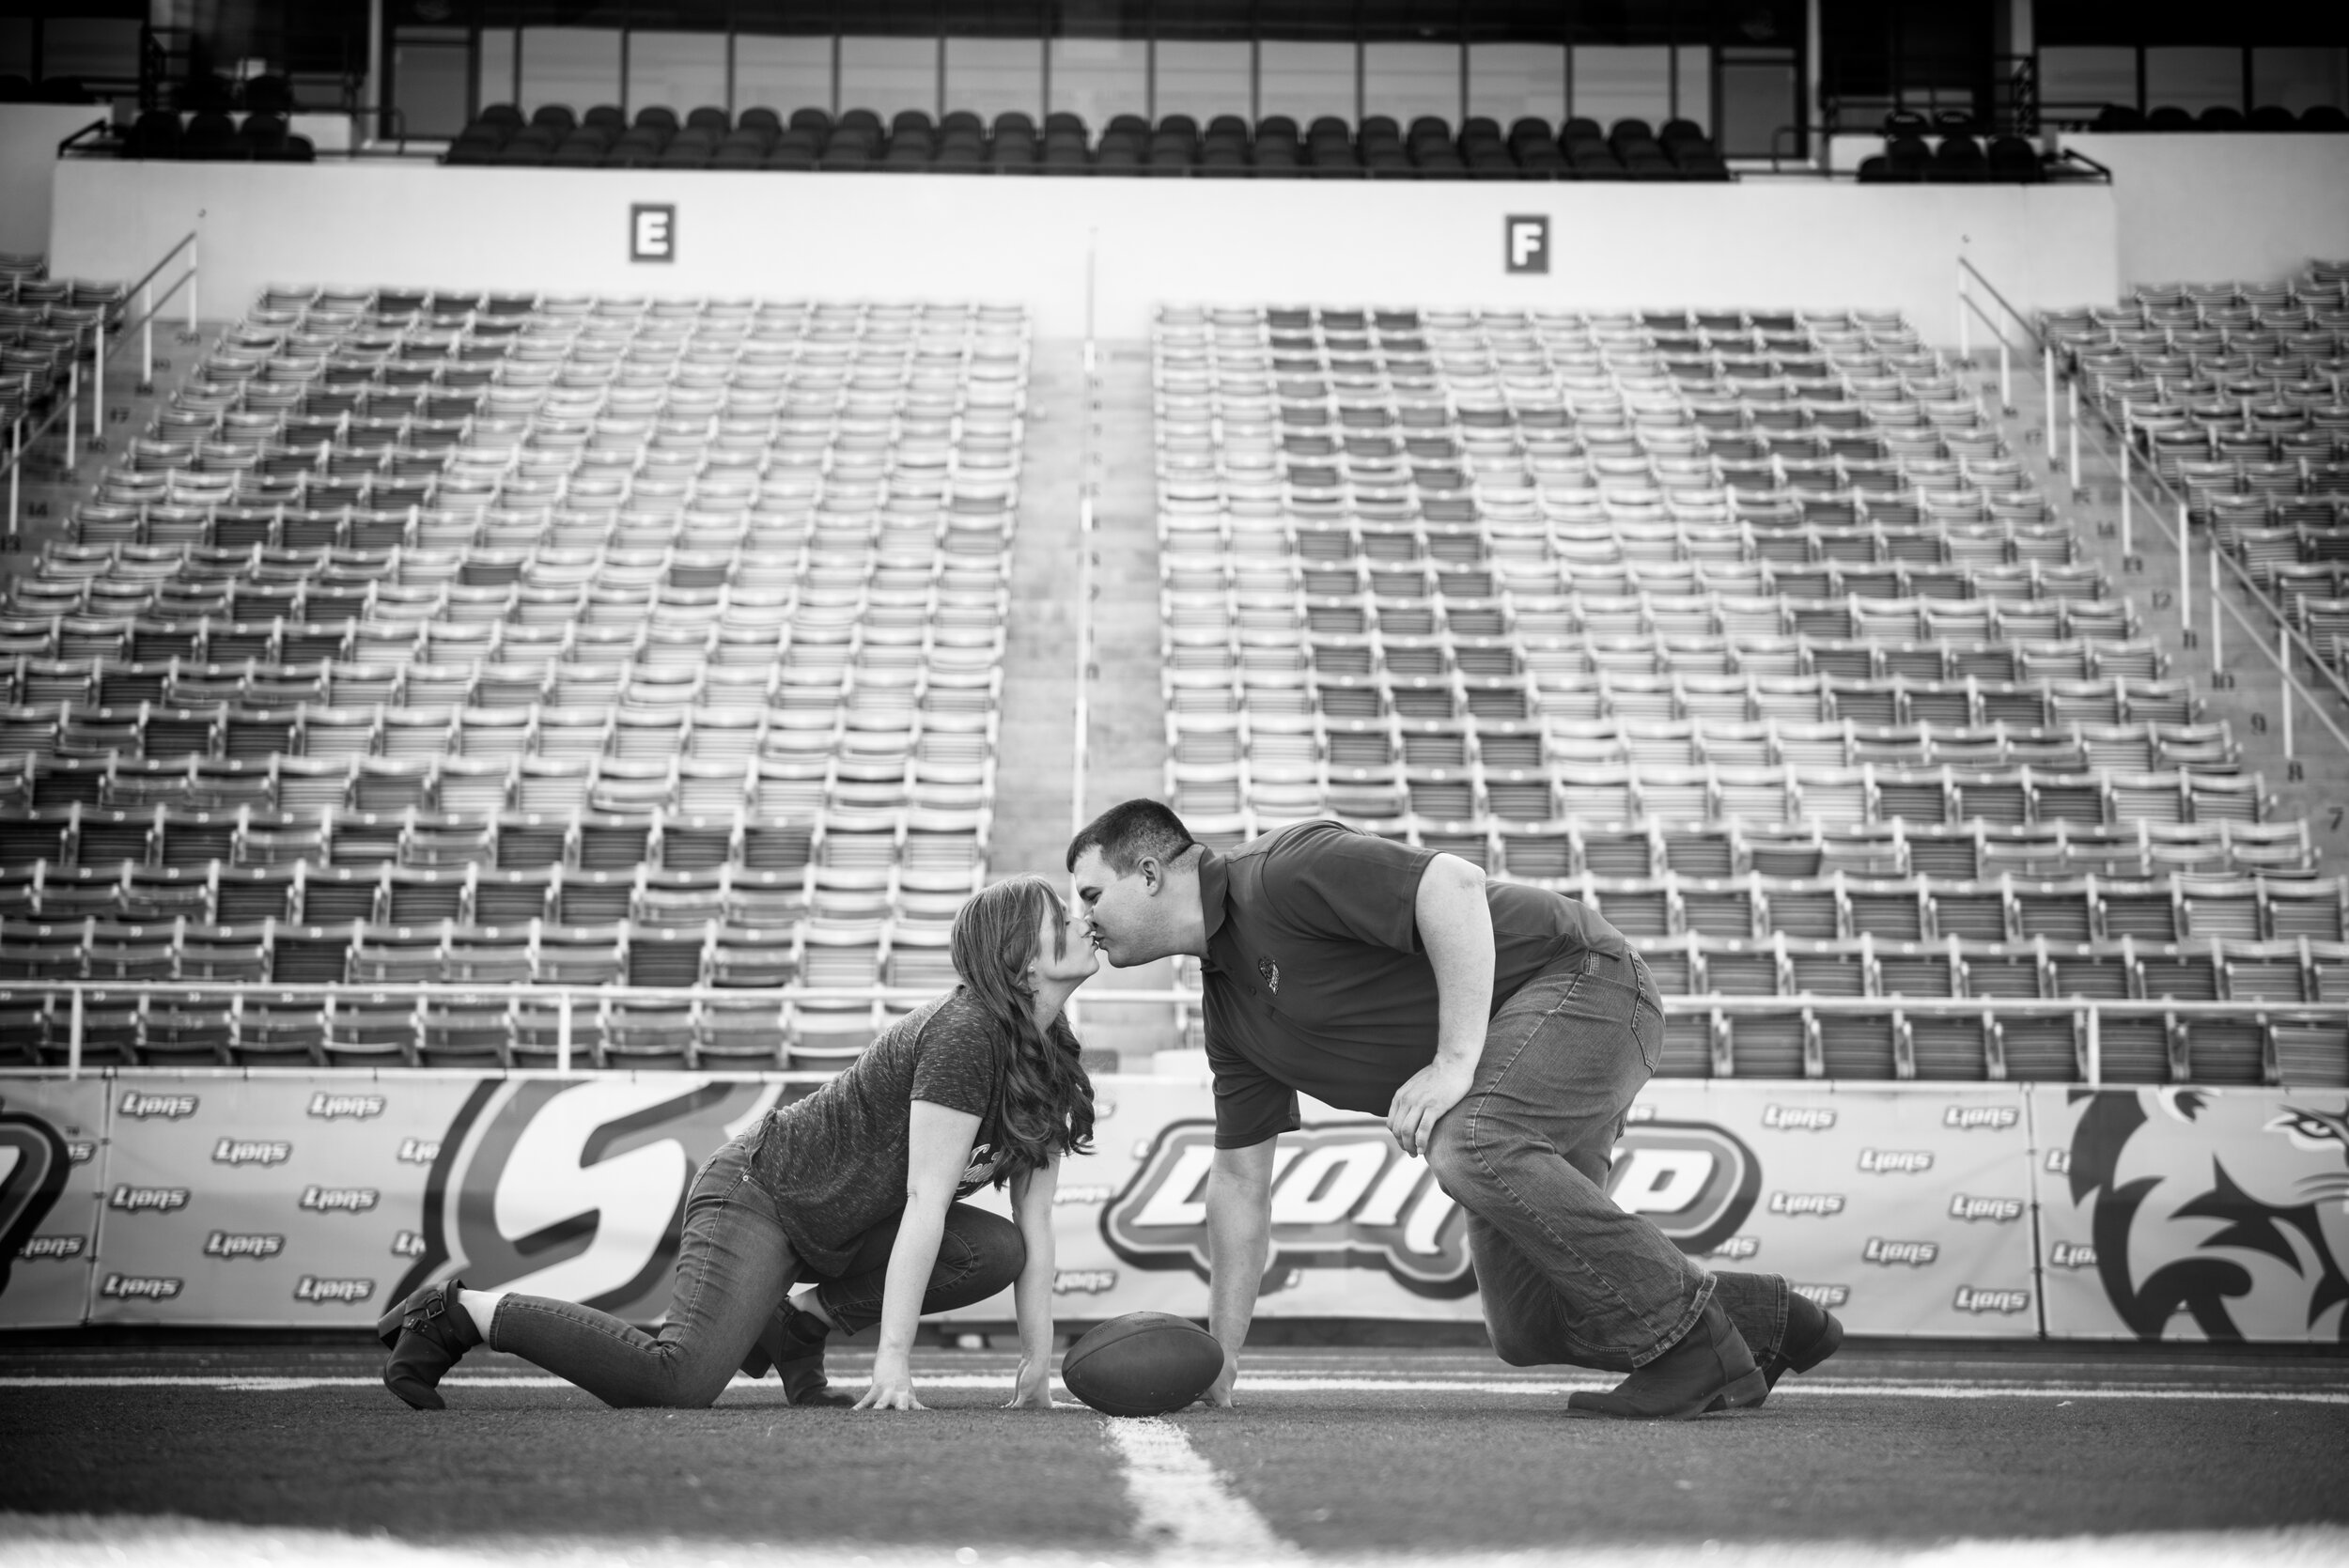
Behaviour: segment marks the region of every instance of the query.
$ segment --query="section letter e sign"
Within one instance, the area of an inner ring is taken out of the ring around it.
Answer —
[[[676,258],[676,207],[671,204],[635,204],[630,209],[630,258],[631,262],[673,262]]]
[[[1504,218],[1505,271],[1513,274],[1532,273],[1547,274],[1549,271],[1549,218],[1542,215],[1511,215]]]

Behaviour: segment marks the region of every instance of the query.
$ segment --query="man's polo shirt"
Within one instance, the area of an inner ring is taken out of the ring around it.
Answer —
[[[1207,1049],[1214,1074],[1218,1148],[1247,1147],[1299,1126],[1298,1091],[1338,1108],[1384,1115],[1400,1086],[1433,1059],[1439,1031],[1439,997],[1432,966],[1422,947],[1414,915],[1418,886],[1434,851],[1395,844],[1327,820],[1283,829],[1245,844],[1227,857],[1202,850],[1200,883],[1207,949],[1203,967]],[[1582,904],[1521,883],[1486,882],[1496,946],[1495,1009],[1543,970],[1587,951],[1618,957],[1628,950],[1624,937]]]

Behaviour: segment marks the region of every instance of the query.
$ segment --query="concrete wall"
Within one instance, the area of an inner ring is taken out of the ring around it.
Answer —
[[[133,277],[191,226],[201,230],[205,313],[230,312],[272,280],[665,294],[975,297],[1029,303],[1042,335],[1079,335],[1086,326],[1089,253],[1098,334],[1140,336],[1159,302],[1349,301],[1587,308],[1692,303],[1902,309],[1934,341],[1953,341],[1952,261],[1964,248],[2017,304],[2077,303],[2115,295],[2113,196],[2108,188],[1880,188],[1804,181],[1711,186],[1395,184],[475,169],[390,163],[182,165],[77,161],[58,165],[53,265],[95,275]],[[1504,216],[1548,215],[1555,260],[1547,277],[1504,273]],[[661,265],[629,260],[630,206],[637,203],[675,204],[677,259]]]
[[[48,250],[52,218],[52,178],[57,143],[95,120],[108,117],[110,111],[102,105],[0,104],[0,251],[35,255]]]
[[[2209,134],[2201,133],[2076,134],[2064,135],[2062,144],[2112,169],[2118,219],[2118,275],[2123,287],[2143,283],[2277,279],[2297,272],[2312,258],[2349,256],[2349,135],[2311,133]]]

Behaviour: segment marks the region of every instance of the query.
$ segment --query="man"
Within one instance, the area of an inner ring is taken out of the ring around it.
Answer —
[[[1326,820],[1282,829],[1222,857],[1197,844],[1168,807],[1143,799],[1113,806],[1072,839],[1066,862],[1099,948],[1116,968],[1185,954],[1201,957],[1218,1133],[1206,1200],[1211,1267],[1211,1329],[1226,1350],[1225,1371],[1208,1397],[1228,1405],[1267,1254],[1276,1135],[1299,1127],[1299,1091],[1340,1109],[1383,1114],[1406,1154],[1423,1154],[1445,1191],[1463,1207],[1486,1318],[1497,1354],[1514,1365],[1563,1362],[1628,1373],[1614,1390],[1571,1395],[1570,1408],[1608,1416],[1667,1420],[1759,1405],[1783,1371],[1809,1371],[1841,1345],[1842,1326],[1775,1276],[1705,1272],[1645,1219],[1613,1205],[1602,1185],[1627,1108],[1659,1058],[1663,1022],[1652,977],[1626,938],[1579,904],[1538,888],[1492,881],[1461,858],[1390,843]]]

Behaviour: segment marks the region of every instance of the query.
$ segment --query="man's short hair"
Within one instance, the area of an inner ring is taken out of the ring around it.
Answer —
[[[1121,877],[1132,874],[1143,858],[1155,859],[1165,867],[1196,844],[1180,818],[1167,806],[1153,800],[1133,799],[1112,806],[1081,830],[1070,841],[1065,868],[1072,872],[1079,859],[1089,849],[1097,849],[1111,869]]]

